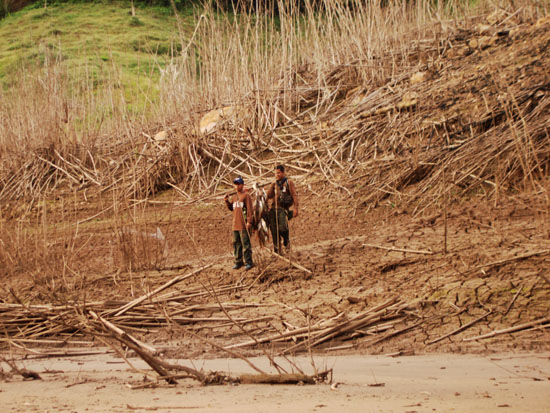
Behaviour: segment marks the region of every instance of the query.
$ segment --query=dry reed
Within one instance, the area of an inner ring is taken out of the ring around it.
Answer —
[[[268,8],[240,14],[222,14],[209,2],[196,17],[196,28],[190,38],[181,33],[181,53],[162,69],[162,99],[147,106],[149,116],[128,111],[117,67],[107,64],[101,68],[102,84],[94,86],[85,65],[72,74],[57,55],[47,52],[44,65],[36,72],[24,67],[11,88],[0,93],[0,196],[3,218],[35,217],[39,200],[78,194],[80,202],[94,201],[97,212],[108,211],[118,216],[135,202],[144,202],[162,190],[175,187],[187,203],[214,197],[236,172],[260,183],[279,161],[305,176],[314,175],[330,182],[341,179],[340,189],[357,198],[357,204],[370,207],[388,198],[419,213],[441,201],[448,190],[456,197],[479,189],[496,198],[503,189],[537,187],[537,180],[548,173],[548,78],[543,69],[548,54],[514,46],[525,40],[544,43],[549,27],[530,24],[549,11],[538,2],[524,1],[517,10],[506,4],[491,9],[492,23],[486,20],[489,5],[470,6],[463,2],[392,2],[391,6],[372,1],[342,2],[326,0],[319,2],[305,1],[301,13],[293,2],[278,2],[278,14]],[[140,250],[131,231],[147,233],[155,230],[141,226],[136,215],[127,222],[119,217],[113,231],[124,268],[133,267]],[[198,132],[198,120],[207,110],[232,106],[235,113],[208,135]],[[1,237],[5,248],[1,259],[13,268],[16,251],[27,248],[22,229],[14,226]],[[529,59],[525,66],[499,65],[498,53],[507,51],[517,58]],[[158,265],[159,255],[136,266],[149,269]],[[453,186],[441,188],[443,167]],[[423,73],[427,79],[415,85],[410,81],[416,73]],[[521,70],[535,73],[522,82]],[[44,253],[49,244],[34,245]],[[507,70],[507,79],[497,76]],[[159,129],[168,133],[157,138]],[[69,79],[82,79],[77,85]]]

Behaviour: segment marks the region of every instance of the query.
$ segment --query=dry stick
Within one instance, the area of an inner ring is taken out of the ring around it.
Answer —
[[[492,262],[493,263],[483,264],[475,267],[469,270],[464,273],[465,274],[489,267],[496,266],[523,259],[538,255],[542,255],[550,253],[550,249],[543,250],[529,253],[528,253],[514,257],[500,260]]]
[[[497,330],[491,332],[483,335],[468,338],[464,338],[463,341],[469,341],[488,338],[503,334],[510,333],[524,329],[530,327],[545,323],[550,322],[550,316],[545,318],[540,319],[527,323],[521,324],[517,326],[505,329]]]
[[[35,354],[42,354],[38,351],[34,351],[36,350],[29,349],[23,345],[19,344],[16,343],[9,339],[9,335],[5,328],[4,329],[4,333],[7,338],[6,340],[10,346],[13,346],[24,350],[25,352],[29,352]]]
[[[219,345],[187,329],[176,323],[175,322],[175,326],[180,329],[191,335],[191,336],[200,340],[219,350],[224,351],[234,357],[239,358],[246,362],[249,366],[261,374],[267,374],[262,370],[260,369],[252,363],[249,359],[238,353],[230,350]],[[170,317],[165,310],[165,315],[168,321],[171,321],[171,317]]]
[[[256,283],[265,273],[270,267],[271,263],[267,263],[265,267],[258,275],[250,284],[248,287],[248,290],[249,292]]]
[[[169,377],[168,373],[157,361],[154,356],[153,356],[147,351],[132,341],[127,339],[122,336],[116,336],[117,339],[128,347],[133,350],[154,370],[162,377]],[[166,379],[169,384],[177,384],[176,380],[172,378]]]
[[[76,165],[68,161],[61,156],[57,150],[54,150],[55,154],[64,162],[76,169],[80,170],[85,176],[87,178],[98,186],[101,186],[101,183],[88,174],[85,167]]]
[[[147,375],[147,372],[136,367],[132,364],[121,347],[114,346],[113,343],[100,335],[101,334],[97,333],[92,332],[98,340],[99,341],[105,345],[109,347],[122,359],[136,372],[140,373],[141,374]]]
[[[240,382],[244,384],[296,384],[300,383],[307,384],[315,384],[316,379],[325,377],[330,372],[326,371],[318,374],[314,376],[310,376],[303,374],[296,374],[292,373],[273,375],[269,374],[255,375],[247,374],[243,374],[239,376]]]
[[[384,315],[387,311],[387,308],[394,304],[398,300],[394,298],[380,305],[368,310],[338,324],[330,326],[320,330],[321,326],[317,326],[317,331],[314,337],[315,341],[311,344],[311,328],[309,325],[305,328],[299,330],[306,330],[304,334],[300,334],[301,331],[294,330],[290,333],[295,333],[290,337],[294,338],[298,338],[302,336],[308,337],[309,340],[298,343],[291,347],[283,350],[283,354],[293,350],[305,344],[307,345],[314,346],[335,337],[357,329],[367,324],[376,322],[382,320]],[[277,341],[280,339],[276,339],[272,341]]]
[[[341,324],[331,328],[319,332],[315,337],[315,342],[308,344],[312,347],[338,336],[357,329],[369,324],[371,324],[382,320],[384,315],[385,309],[383,309],[364,318],[360,318],[357,316]],[[302,342],[284,350],[284,352],[288,352],[308,343],[306,342]]]
[[[425,250],[416,250],[404,249],[392,247],[388,247],[377,245],[365,243],[364,242],[363,246],[391,251],[410,253],[423,254],[433,255],[434,253],[433,251]]]
[[[84,223],[93,219],[103,214],[113,208],[113,206],[110,206],[105,209],[99,212],[92,216],[85,218],[81,220],[77,221],[77,225]]]
[[[112,354],[115,352],[110,350],[94,351],[89,351],[57,352],[49,352],[47,353],[30,349],[23,346],[17,346],[28,352],[32,353],[30,356],[25,353],[24,360],[33,360],[53,358],[77,357],[84,356],[92,356],[99,355]],[[10,343],[15,344],[16,343]]]
[[[238,348],[273,341],[284,339],[289,339],[293,337],[297,337],[300,334],[307,334],[309,327],[304,327],[298,329],[274,335],[245,342],[235,344],[223,347],[226,349]],[[316,329],[320,328],[317,325]]]
[[[261,247],[264,249],[274,256],[283,260],[295,267],[309,274],[313,274],[313,272],[311,271],[299,264],[290,260],[287,258],[278,254],[266,247]]]
[[[465,330],[473,325],[478,322],[485,318],[492,313],[492,310],[474,320],[448,333],[440,337],[435,339],[428,342],[427,345],[433,344],[453,335]]]
[[[418,321],[418,322],[412,325],[391,333],[387,335],[368,343],[369,346],[377,344],[385,340],[393,337],[413,329],[419,326],[424,321]]]
[[[38,373],[25,369],[19,369],[15,363],[2,356],[0,356],[0,361],[2,361],[9,365],[9,366],[12,370],[14,372],[20,375],[25,379],[30,378],[34,380],[36,379],[40,380],[42,379]]]
[[[250,333],[239,323],[231,316],[220,301],[218,295],[214,292],[211,294],[218,304],[220,308],[229,320],[244,334],[251,338],[257,344],[259,344],[258,340]],[[268,358],[271,363],[279,372],[283,371],[286,372],[268,353],[264,351],[264,355]],[[209,278],[206,279],[213,291],[214,289]],[[205,285],[205,289],[209,290]]]
[[[8,342],[10,341],[22,343],[39,344],[54,344],[65,345],[67,344],[67,340],[51,340],[43,339],[45,340],[30,339],[8,338],[0,338],[0,342],[6,341]],[[81,344],[88,345],[93,344],[93,342],[81,341],[71,341],[71,344]]]
[[[263,317],[259,317],[250,319],[246,319],[242,321],[239,322],[244,325],[244,324],[255,323],[263,321],[269,322],[273,320],[274,316],[261,316]],[[199,330],[205,328],[209,328],[213,329],[216,328],[229,327],[233,325],[234,324],[228,321],[227,322],[214,325],[210,326],[203,325],[203,326],[194,327],[194,328]]]
[[[184,196],[188,199],[192,199],[193,198],[184,191],[175,185],[169,182],[167,182],[167,184],[176,190],[179,194]]]
[[[67,172],[66,170],[56,165],[50,161],[43,158],[39,156],[38,159],[42,160],[44,162],[48,163],[48,164],[62,172],[69,178],[74,182],[77,184],[80,184],[80,181]]]
[[[119,316],[123,314],[130,309],[138,305],[149,298],[162,291],[184,280],[193,276],[207,268],[212,267],[213,263],[209,264],[189,273],[184,275],[178,276],[151,292],[144,295],[133,301],[118,309],[107,312],[106,314],[111,314],[118,310],[114,316]]]
[[[443,210],[444,216],[444,254],[446,255],[448,250],[447,247],[448,230],[447,207],[448,200],[447,199],[447,191],[444,191],[444,212]],[[444,168],[443,173],[443,187],[446,188],[446,168]]]
[[[157,352],[155,348],[146,344],[142,342],[125,332],[121,329],[110,322],[99,316],[93,311],[89,311],[92,317],[100,321],[110,330],[121,336],[126,335],[130,340],[134,341],[138,345],[153,353]]]
[[[294,330],[283,333],[278,333],[278,334],[262,338],[245,342],[235,344],[224,347],[224,348],[229,349],[234,348],[245,347],[251,345],[273,341],[288,339],[295,337],[299,337],[300,334],[306,334],[312,328],[309,326],[306,327],[298,328]],[[315,326],[315,330],[317,331],[322,328],[322,323]],[[334,320],[334,318],[328,321]]]
[[[506,316],[512,307],[515,301],[521,292],[523,288],[523,284],[518,290],[502,315],[503,317]]]
[[[114,333],[114,337],[122,343],[133,350],[154,370],[161,376],[169,376],[169,373],[165,369],[146,347],[150,346],[145,346],[119,328],[113,325],[103,318],[99,316],[93,311],[89,311],[89,314],[95,319],[99,321],[104,325],[106,329]],[[177,384],[176,380],[168,377],[167,382],[171,384]]]

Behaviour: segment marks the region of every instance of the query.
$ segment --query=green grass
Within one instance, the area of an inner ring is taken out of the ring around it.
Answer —
[[[12,84],[21,70],[35,70],[42,67],[47,58],[61,60],[66,71],[76,84],[89,82],[96,86],[102,83],[100,78],[107,72],[114,72],[123,90],[125,100],[137,111],[145,105],[144,90],[149,94],[148,99],[158,98],[158,82],[161,68],[170,60],[172,54],[176,55],[182,48],[175,18],[169,9],[156,7],[141,7],[136,9],[136,17],[131,16],[129,2],[108,3],[58,3],[46,8],[37,8],[33,5],[0,20],[0,86],[7,88]],[[184,39],[188,38],[194,29],[192,10],[186,10],[181,15],[184,25]]]

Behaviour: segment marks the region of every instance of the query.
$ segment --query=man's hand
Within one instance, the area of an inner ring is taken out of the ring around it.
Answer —
[[[224,201],[227,202],[229,199],[229,193],[226,193],[224,197]]]
[[[251,223],[247,223],[246,226],[246,227],[249,232],[252,227],[252,224]]]
[[[293,218],[294,218],[298,217],[299,213],[298,214],[298,210],[294,210],[293,213]]]

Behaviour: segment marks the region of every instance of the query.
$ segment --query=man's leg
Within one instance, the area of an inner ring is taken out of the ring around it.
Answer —
[[[280,249],[280,237],[281,235],[278,226],[278,211],[273,208],[269,211],[270,232],[271,230],[272,239],[275,253],[279,253]]]
[[[249,268],[253,266],[252,253],[252,249],[250,240],[249,235],[247,230],[242,230],[244,231],[240,231],[241,239],[243,250],[244,260],[246,264]]]
[[[283,240],[283,244],[287,249],[289,246],[289,236],[288,215],[287,216],[288,212],[287,210],[281,210],[280,212],[279,227],[279,232]]]
[[[289,232],[288,230],[286,231],[282,231],[281,234],[283,241],[283,245],[287,248],[289,248],[290,244],[289,236]]]
[[[234,269],[237,269],[243,266],[243,251],[240,233],[240,231],[233,231],[233,245],[235,262]]]

